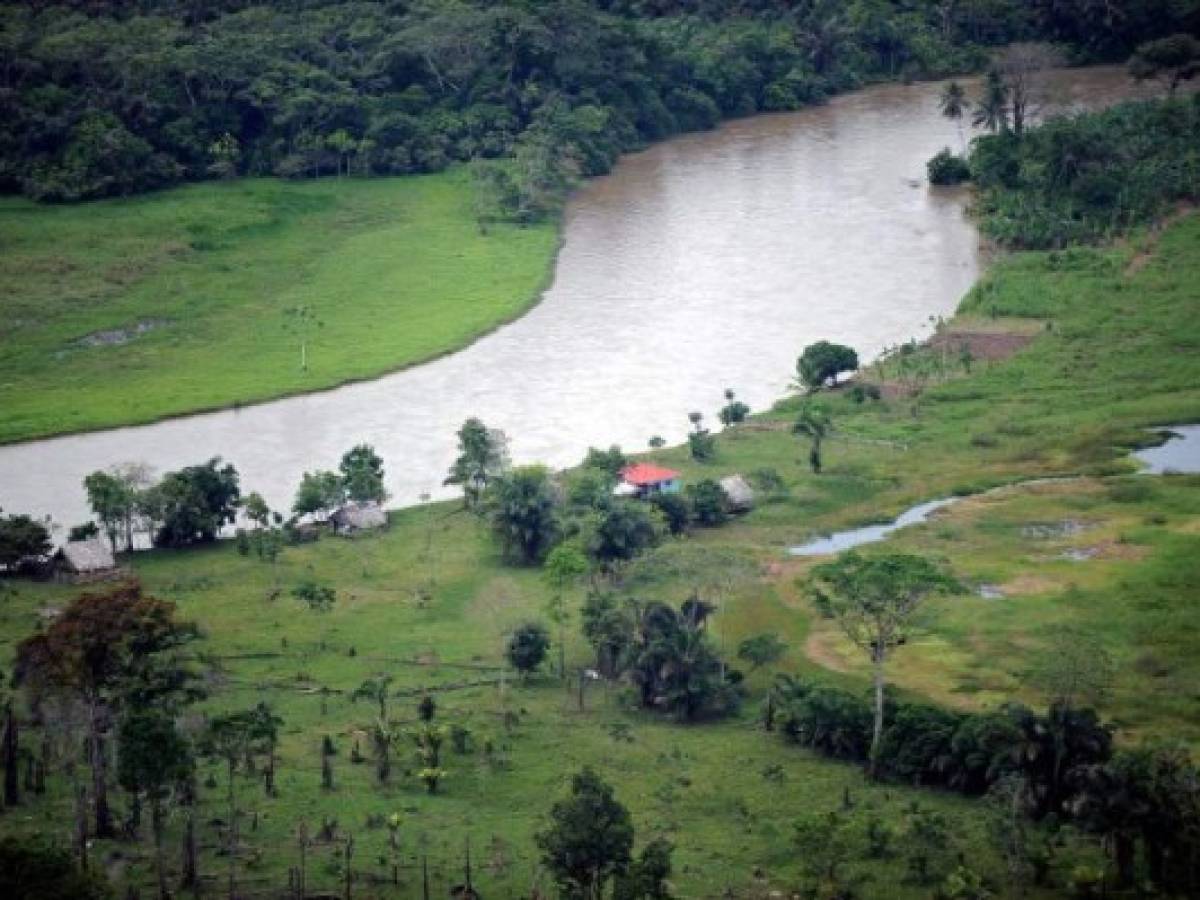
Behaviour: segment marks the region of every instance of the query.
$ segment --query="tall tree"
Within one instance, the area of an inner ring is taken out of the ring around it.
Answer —
[[[469,509],[477,506],[490,482],[507,471],[509,465],[506,435],[498,429],[489,429],[479,418],[469,418],[457,432],[459,455],[452,465],[444,484],[461,486],[465,504]]]
[[[46,694],[58,693],[79,702],[84,709],[88,736],[88,758],[92,771],[95,835],[110,838],[114,832],[108,797],[107,739],[111,721],[128,704],[144,708],[157,704],[162,708],[197,697],[192,673],[176,652],[197,636],[196,626],[175,619],[175,605],[144,594],[140,585],[131,582],[100,593],[85,593],[69,604],[47,629],[24,640],[17,646],[16,680],[28,688],[35,702]]]
[[[382,502],[388,498],[384,485],[384,474],[383,461],[371,446],[364,444],[356,446],[344,454],[339,465],[347,495],[350,500],[361,503],[368,502]]]
[[[634,831],[629,811],[615,798],[613,790],[589,767],[572,777],[569,796],[551,806],[549,825],[535,836],[535,840],[542,853],[543,863],[564,895],[572,900],[600,900],[612,877],[625,873],[631,862]]]
[[[810,442],[809,463],[814,474],[820,474],[822,467],[822,445],[833,429],[832,419],[827,407],[821,404],[806,401],[802,406],[792,429],[793,434],[807,437]]]
[[[1014,135],[1022,137],[1030,121],[1042,113],[1050,102],[1049,90],[1044,75],[1045,71],[1063,64],[1063,58],[1059,50],[1049,44],[1035,43],[1015,43],[1002,50],[996,62],[996,68],[1006,88],[1007,101]]]
[[[488,514],[494,531],[507,554],[526,564],[533,564],[542,559],[558,532],[557,502],[548,471],[539,465],[517,468],[493,481],[487,492]]]
[[[1140,45],[1128,62],[1129,73],[1139,81],[1150,79],[1158,80],[1166,85],[1169,97],[1173,97],[1182,82],[1190,80],[1200,74],[1200,40],[1190,34],[1176,34]]]
[[[1000,72],[993,67],[986,74],[981,96],[976,103],[972,123],[977,127],[983,127],[994,134],[1009,130],[1009,90]]]
[[[171,896],[166,877],[163,844],[167,804],[175,793],[181,789],[192,776],[194,761],[190,745],[180,734],[170,717],[157,710],[140,710],[129,715],[124,719],[119,730],[118,781],[128,793],[144,796],[150,805],[159,899],[166,900]]]
[[[133,525],[137,508],[137,485],[121,474],[109,471],[97,471],[85,477],[84,484],[89,504],[101,527],[108,537],[115,553],[119,548],[119,538],[124,537],[126,549],[131,549],[133,540]]]
[[[955,122],[964,153],[966,149],[966,143],[962,125],[962,121],[970,105],[963,87],[958,81],[950,81],[939,96],[939,108],[942,115]]]
[[[587,559],[575,542],[563,542],[551,551],[543,564],[543,577],[550,587],[552,592],[546,607],[548,616],[558,629],[559,674],[562,679],[566,678],[565,659],[565,629],[571,615],[566,599],[566,592],[576,586],[587,573],[589,568]]]
[[[870,658],[874,687],[874,718],[868,773],[875,778],[879,773],[887,661],[893,650],[905,641],[919,607],[931,595],[956,590],[956,581],[932,562],[922,557],[904,554],[889,554],[868,558],[851,551],[813,569],[808,584],[810,593],[821,607],[834,616],[845,635]]]
[[[232,464],[221,465],[221,458],[213,458],[207,462],[167,474],[160,483],[142,493],[141,504],[152,520],[159,524],[153,540],[157,546],[177,547],[199,542],[213,542],[224,526],[235,523],[240,496],[239,475]]]
[[[292,508],[296,516],[316,515],[326,519],[346,501],[346,488],[342,478],[338,473],[327,471],[319,471],[311,473],[304,472]]]

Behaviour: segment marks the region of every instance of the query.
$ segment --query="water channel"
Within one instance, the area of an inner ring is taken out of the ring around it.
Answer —
[[[127,462],[141,462],[160,472],[220,455],[238,466],[244,490],[259,490],[273,506],[287,509],[303,470],[335,467],[342,451],[359,442],[372,443],[385,460],[393,506],[448,493],[440,484],[454,453],[454,431],[473,414],[508,432],[514,461],[566,466],[579,460],[589,444],[643,449],[652,435],[682,439],[690,409],[715,414],[727,386],[757,410],[784,394],[802,346],[820,338],[851,344],[868,360],[885,346],[927,333],[934,317],[950,314],[980,272],[979,236],[964,213],[965,195],[929,189],[924,180],[924,162],[940,148],[961,144],[955,125],[938,114],[939,83],[876,87],[836,99],[824,107],[731,122],[717,131],[680,137],[623,159],[612,175],[587,182],[568,205],[563,246],[552,285],[531,313],[452,356],[390,376],[328,392],[154,424],[0,447],[0,505],[70,525],[89,518],[80,480],[90,471]],[[1132,92],[1123,70],[1093,69],[1055,73],[1063,104],[1104,105]]]
[[[899,529],[926,522],[937,511],[960,501],[964,497],[948,497],[926,501],[908,508],[893,521],[840,531],[788,549],[789,554],[795,556],[815,556],[835,554],[867,544],[878,542]],[[1200,474],[1200,425],[1180,425],[1164,431],[1165,441],[1158,446],[1135,451],[1130,455],[1143,465],[1141,475]],[[1069,477],[1059,478],[1032,478],[1015,484],[1022,485],[1075,480]],[[1007,490],[1010,485],[995,490]]]

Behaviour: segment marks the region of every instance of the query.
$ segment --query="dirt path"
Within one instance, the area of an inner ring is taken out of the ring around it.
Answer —
[[[1181,203],[1175,211],[1154,226],[1148,236],[1146,245],[1134,255],[1124,270],[1125,278],[1132,278],[1144,269],[1155,257],[1159,240],[1163,232],[1169,227],[1190,215],[1195,209],[1195,205],[1188,203]]]

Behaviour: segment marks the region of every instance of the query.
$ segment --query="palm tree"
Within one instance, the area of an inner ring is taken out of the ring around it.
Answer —
[[[821,453],[822,442],[830,433],[834,429],[829,412],[823,405],[814,403],[805,403],[792,429],[792,433],[809,437],[811,441],[809,460],[813,473],[819,474],[822,466]]]
[[[970,105],[964,89],[961,84],[956,81],[951,81],[946,86],[939,98],[939,106],[941,114],[945,117],[955,122],[964,153],[967,150],[962,125],[962,120]]]
[[[972,119],[973,124],[978,127],[984,127],[993,133],[1007,131],[1009,118],[1009,90],[998,70],[992,69],[987,73],[981,98],[975,105],[975,112]]]
[[[702,711],[718,688],[720,664],[713,654],[704,632],[690,628],[680,628],[654,642],[653,652],[660,662],[659,675],[661,694],[665,705],[686,721],[691,721]]]

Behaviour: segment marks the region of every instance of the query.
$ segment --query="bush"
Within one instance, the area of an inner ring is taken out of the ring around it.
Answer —
[[[677,536],[686,532],[691,522],[693,516],[691,505],[685,497],[678,493],[659,493],[652,497],[651,502],[662,514],[670,533]]]
[[[695,484],[688,486],[687,490],[696,523],[705,527],[713,527],[723,524],[728,518],[727,497],[720,485],[712,479],[705,479]]]
[[[536,670],[545,659],[550,643],[548,631],[541,623],[532,622],[519,626],[510,637],[507,647],[506,654],[511,665],[524,676]]]
[[[971,180],[971,171],[970,166],[966,159],[951,152],[948,148],[944,148],[927,162],[928,179],[931,184],[941,186],[957,185]]]

